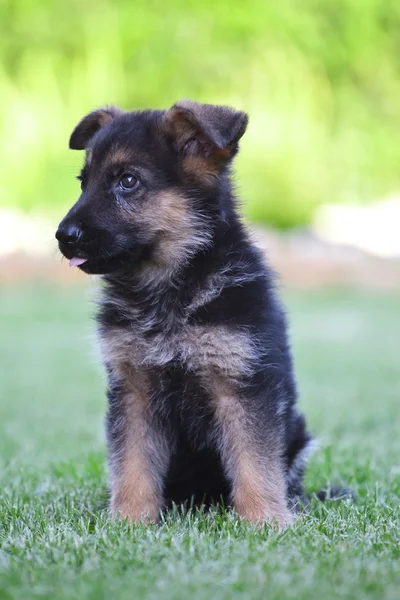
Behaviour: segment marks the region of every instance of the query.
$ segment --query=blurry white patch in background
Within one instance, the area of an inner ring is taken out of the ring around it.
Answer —
[[[351,249],[358,250],[377,258],[393,258],[400,257],[400,195],[368,206],[346,205],[323,205],[316,210],[311,230],[306,229],[283,233],[258,226],[256,228],[263,239],[267,233],[268,241],[266,248],[273,253],[274,260],[289,252],[298,258],[309,259],[318,257],[322,259],[336,259],[341,250],[349,259],[353,256]],[[35,258],[44,258],[57,255],[57,243],[54,236],[59,217],[53,215],[49,216],[38,213],[34,214],[22,212],[17,209],[0,209],[0,256],[21,254]]]
[[[260,248],[266,252],[270,262],[279,274],[282,282],[291,286],[310,287],[325,285],[359,285],[365,287],[400,290],[400,238],[397,234],[400,214],[400,200],[369,208],[326,206],[317,211],[314,228],[305,228],[288,231],[278,231],[262,226],[252,225],[253,236]],[[83,282],[87,277],[78,269],[69,269],[66,262],[61,269],[62,258],[54,234],[61,215],[53,214],[27,213],[14,209],[0,209],[0,283],[7,281],[50,279],[64,284],[72,281]]]
[[[400,196],[395,196],[368,206],[344,205],[323,205],[317,209],[313,221],[313,227],[317,235],[323,240],[327,242],[352,246],[374,255],[386,258],[400,257]]]
[[[57,245],[54,238],[55,226],[53,221],[41,215],[34,215],[13,209],[3,209],[0,209],[0,256],[5,255],[22,253],[35,257],[43,257],[51,253],[56,251]]]

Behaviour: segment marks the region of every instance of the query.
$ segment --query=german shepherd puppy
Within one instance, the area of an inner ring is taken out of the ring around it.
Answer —
[[[303,417],[296,410],[296,391],[284,311],[274,289],[274,276],[258,249],[253,244],[238,215],[231,177],[231,164],[249,120],[245,113],[223,106],[215,106],[184,100],[165,111],[153,110],[126,112],[114,107],[99,109],[82,118],[69,139],[71,149],[86,149],[86,161],[80,176],[82,195],[60,224],[56,234],[62,254],[87,274],[99,274],[104,284],[97,317],[102,354],[108,377],[108,407],[107,424],[112,514],[135,522],[156,520],[164,506],[189,501],[210,503],[222,499],[235,508],[239,516],[252,522],[273,522],[281,528],[290,523],[303,496],[304,459],[311,441]]]

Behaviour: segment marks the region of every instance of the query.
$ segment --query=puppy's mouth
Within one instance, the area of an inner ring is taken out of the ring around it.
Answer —
[[[133,262],[138,258],[130,252],[121,252],[117,254],[104,257],[90,257],[75,256],[69,257],[69,267],[78,267],[79,269],[87,274],[100,275],[106,274],[115,271],[129,263]]]
[[[111,273],[129,265],[136,265],[140,260],[148,258],[150,252],[150,248],[144,247],[138,247],[134,249],[120,251],[114,254],[110,252],[105,255],[89,255],[81,251],[74,252],[68,249],[64,249],[60,247],[61,253],[68,259],[70,267],[77,267],[86,274],[95,275],[103,275]]]
[[[88,260],[89,259],[85,258],[74,257],[69,260],[69,266],[72,267],[79,266],[88,261]]]

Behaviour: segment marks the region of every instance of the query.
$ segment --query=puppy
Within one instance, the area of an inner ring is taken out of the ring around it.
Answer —
[[[184,100],[165,111],[154,110],[125,112],[113,106],[93,111],[80,121],[70,137],[70,149],[86,150],[86,161],[80,176],[82,194],[58,227],[56,235],[62,254],[87,274],[100,274],[103,284],[97,319],[103,359],[108,378],[108,401],[107,428],[112,514],[135,522],[157,520],[162,509],[172,503],[226,501],[243,518],[256,523],[268,521],[282,527],[291,523],[303,493],[304,459],[311,441],[303,418],[296,410],[296,390],[284,311],[274,289],[274,276],[239,219],[231,178],[231,165],[248,122],[247,114],[224,106],[215,106]]]

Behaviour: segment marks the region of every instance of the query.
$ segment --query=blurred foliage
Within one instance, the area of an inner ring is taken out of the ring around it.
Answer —
[[[83,156],[67,151],[68,135],[81,116],[98,105],[116,103],[126,108],[167,107],[183,96],[213,103],[228,103],[248,111],[252,117],[237,164],[239,186],[249,217],[284,227],[308,221],[316,205],[322,202],[367,201],[400,188],[400,145],[396,141],[400,118],[397,101],[400,96],[400,2],[393,0],[286,0],[275,2],[259,0],[170,0],[164,3],[157,0],[3,0],[0,4],[0,88],[1,119],[0,144],[0,195],[2,205],[61,212],[76,198],[79,188],[73,177]]]

